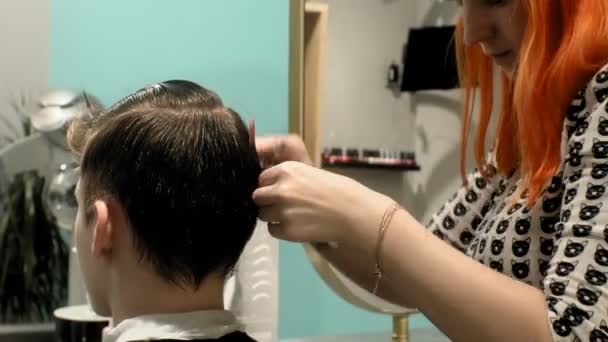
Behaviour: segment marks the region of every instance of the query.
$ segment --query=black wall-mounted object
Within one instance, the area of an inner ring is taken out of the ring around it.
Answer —
[[[407,43],[404,48],[403,59],[403,75],[401,85],[401,92],[413,92],[427,90],[444,90],[458,88],[459,86],[454,35],[455,26],[445,26],[441,27],[430,27],[410,29]]]

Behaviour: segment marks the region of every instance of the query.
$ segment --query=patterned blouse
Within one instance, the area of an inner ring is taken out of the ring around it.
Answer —
[[[432,218],[429,228],[433,233],[481,263],[510,277],[541,289],[545,293],[554,341],[608,341],[608,193],[606,189],[608,185],[608,66],[606,66],[579,92],[569,108],[562,133],[562,148],[560,168],[532,208],[525,208],[526,194],[517,195],[516,189],[520,181],[518,172],[508,177],[497,175],[485,180],[477,171],[469,176],[469,187],[460,189]]]

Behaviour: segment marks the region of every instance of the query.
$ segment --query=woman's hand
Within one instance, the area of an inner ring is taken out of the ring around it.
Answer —
[[[257,137],[255,141],[257,152],[264,168],[278,164],[287,161],[296,161],[311,165],[311,160],[302,139],[296,135],[288,135],[284,136]]]
[[[375,229],[387,207],[393,202],[390,198],[369,189],[352,179],[297,162],[285,162],[264,171],[260,177],[260,187],[253,193],[253,198],[260,207],[260,218],[269,223],[270,234],[280,239],[299,242],[342,242],[357,235],[357,229]]]

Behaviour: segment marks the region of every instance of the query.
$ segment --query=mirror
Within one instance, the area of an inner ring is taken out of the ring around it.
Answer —
[[[322,130],[323,115],[332,115],[323,111],[324,92],[329,13],[333,10],[327,2],[320,2],[299,0],[294,2],[298,5],[292,7],[290,47],[291,56],[290,71],[291,80],[290,87],[290,133],[299,134],[303,139],[315,166],[321,166]],[[355,306],[368,311],[389,315],[393,317],[393,331],[398,341],[406,341],[408,334],[407,317],[417,310],[401,307],[387,302],[363,289],[350,280],[323,258],[312,245],[305,245],[305,251],[309,261],[313,266],[316,272],[330,289],[347,302]]]

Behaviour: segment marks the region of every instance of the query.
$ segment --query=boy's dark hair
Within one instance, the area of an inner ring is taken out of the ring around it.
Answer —
[[[142,257],[150,261],[165,280],[176,284],[197,287],[212,272],[230,272],[238,260],[255,227],[258,210],[252,198],[261,171],[255,147],[250,144],[248,130],[237,113],[224,105],[218,95],[192,82],[176,80],[155,84],[140,90],[120,101],[107,111],[72,123],[68,132],[68,145],[81,159],[81,184],[87,209],[98,198],[112,198],[118,201],[128,217],[136,246]]]

